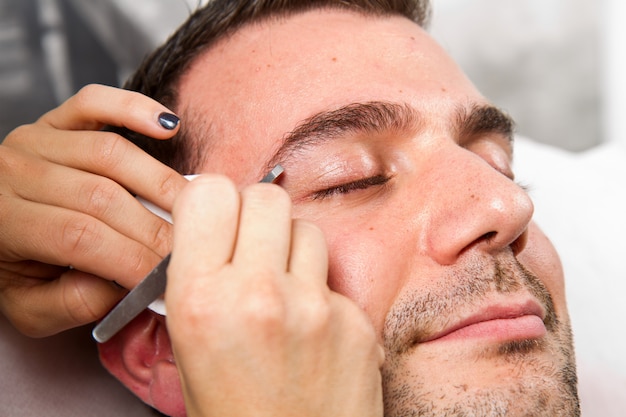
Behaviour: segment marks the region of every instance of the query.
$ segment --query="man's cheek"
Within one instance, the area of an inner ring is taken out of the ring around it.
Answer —
[[[329,246],[329,275],[328,284],[330,289],[347,297],[357,304],[370,318],[375,328],[381,331],[386,313],[398,291],[397,285],[400,281],[397,272],[390,265],[388,255],[381,253],[381,246],[372,246],[372,242],[365,239],[347,239],[342,242],[332,242]]]
[[[564,309],[565,297],[565,285],[562,265],[558,253],[549,239],[534,222],[530,222],[528,234],[529,233],[527,245],[524,249],[517,257],[523,265],[534,274],[546,285],[559,309]]]

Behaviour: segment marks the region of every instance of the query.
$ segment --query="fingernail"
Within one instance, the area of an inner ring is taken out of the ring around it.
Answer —
[[[178,125],[180,120],[176,115],[169,113],[164,112],[159,115],[158,120],[160,125],[164,128],[168,130],[172,130],[176,128]]]

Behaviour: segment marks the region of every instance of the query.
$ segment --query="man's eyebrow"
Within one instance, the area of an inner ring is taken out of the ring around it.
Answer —
[[[295,129],[284,136],[280,147],[263,168],[267,171],[277,164],[284,161],[304,148],[321,144],[350,134],[365,133],[377,134],[384,133],[417,133],[423,124],[423,117],[415,108],[406,103],[399,103],[379,101],[352,103],[334,110],[324,111],[318,113],[300,123]],[[515,125],[511,117],[495,106],[483,104],[475,104],[467,106],[458,106],[452,128],[453,134],[460,138],[471,138],[481,134],[494,133],[502,136],[512,144]]]
[[[304,148],[316,145],[351,134],[366,133],[377,134],[389,132],[407,132],[416,131],[419,127],[421,118],[414,108],[405,103],[397,103],[376,101],[361,103],[352,103],[337,109],[318,113],[300,123],[294,130],[286,134],[279,149],[268,162],[266,166],[272,167]]]
[[[510,143],[511,149],[514,139],[515,123],[510,116],[500,109],[492,105],[472,105],[468,107],[459,107],[457,110],[456,133],[461,140],[491,133],[500,135]]]

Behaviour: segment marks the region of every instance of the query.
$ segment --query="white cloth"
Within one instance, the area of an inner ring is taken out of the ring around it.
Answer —
[[[579,371],[581,403],[584,417],[626,417],[626,334],[623,323],[626,318],[626,147],[618,143],[609,143],[582,153],[572,153],[518,137],[515,154],[515,171],[518,182],[530,187],[530,194],[535,204],[535,220],[553,242],[559,253],[564,267],[568,305],[572,321]]]

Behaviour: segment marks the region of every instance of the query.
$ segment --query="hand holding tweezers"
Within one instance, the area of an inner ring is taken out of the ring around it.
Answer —
[[[167,276],[166,273],[169,263],[171,254],[168,254],[145,278],[116,305],[92,331],[93,338],[98,342],[103,343],[107,341],[137,316],[155,300],[165,292]],[[284,170],[281,165],[276,165],[260,182],[270,183],[275,181],[277,177],[281,175]]]

